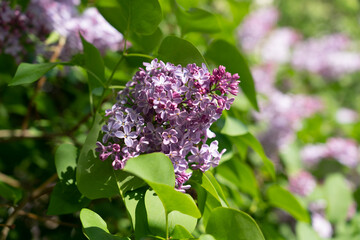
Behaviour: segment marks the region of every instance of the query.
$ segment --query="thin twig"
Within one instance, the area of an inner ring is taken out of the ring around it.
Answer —
[[[61,221],[50,217],[44,217],[37,215],[33,213],[29,213],[22,210],[20,210],[19,213],[19,215],[25,216],[34,220],[36,220],[42,222],[50,221],[58,224],[64,226],[72,227],[77,228],[81,227],[80,226],[76,224],[64,222]]]
[[[1,232],[0,240],[6,240],[10,230],[14,223],[17,217],[21,212],[24,207],[30,202],[41,196],[47,189],[49,184],[50,184],[57,179],[57,174],[54,174],[42,184],[32,192],[32,194],[24,196],[24,197],[20,204],[16,207],[15,207],[14,211],[8,218]]]
[[[18,188],[21,186],[21,185],[19,181],[0,172],[0,181],[1,181],[13,187]]]

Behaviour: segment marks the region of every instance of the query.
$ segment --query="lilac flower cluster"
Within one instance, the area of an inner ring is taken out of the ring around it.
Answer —
[[[261,107],[261,113],[254,113],[257,120],[267,123],[268,126],[267,131],[262,134],[261,139],[264,144],[265,149],[269,152],[273,153],[280,149],[293,140],[297,129],[301,126],[301,120],[310,116],[324,107],[318,98],[297,94],[299,95],[290,95],[282,93],[275,89],[268,97],[268,102],[262,102]]]
[[[358,53],[347,50],[351,42],[347,37],[341,34],[335,34],[319,38],[313,38],[297,44],[294,49],[292,61],[293,67],[298,70],[303,70],[318,74],[329,79],[333,79],[345,74],[352,73],[360,70],[360,54]]]
[[[316,181],[314,177],[309,173],[305,171],[300,171],[294,175],[289,178],[289,189],[291,192],[301,196],[307,196],[312,193],[316,186]]]
[[[13,56],[16,61],[20,62],[28,52],[29,48],[33,48],[36,49],[37,40],[44,40],[50,32],[50,30],[46,22],[39,22],[37,17],[29,11],[22,13],[19,7],[12,9],[7,1],[0,1],[0,54],[4,53]]]
[[[239,40],[244,50],[249,53],[254,53],[259,56],[262,63],[269,64],[280,64],[291,63],[294,69],[300,71],[305,71],[317,74],[327,79],[335,79],[349,73],[360,71],[360,55],[357,51],[352,51],[351,48],[354,43],[346,36],[342,34],[333,34],[324,36],[320,38],[312,38],[305,40],[301,40],[301,34],[292,28],[286,27],[276,28],[279,13],[275,8],[269,7],[267,8],[261,8],[249,14],[244,20],[238,31]]]
[[[185,68],[153,59],[152,63],[144,63],[145,69],[141,68],[127,84],[126,88],[118,93],[117,102],[112,108],[106,111],[107,122],[102,129],[104,133],[102,141],[97,143],[97,150],[100,154],[100,159],[104,160],[111,156],[114,169],[122,169],[129,158],[135,157],[143,153],[162,152],[170,158],[173,164],[176,177],[176,189],[183,191],[191,186],[183,185],[191,176],[191,170],[199,169],[204,172],[210,168],[218,165],[221,157],[225,150],[218,152],[218,142],[213,140],[210,144],[206,143],[208,138],[212,138],[216,135],[209,130],[210,126],[220,117],[224,109],[229,109],[234,100],[230,95],[236,95],[238,91],[239,78],[238,74],[232,75],[225,71],[225,67],[221,66],[209,73],[205,65],[199,67],[194,64],[190,64]]]
[[[313,166],[320,162],[323,159],[334,159],[342,164],[351,168],[355,167],[359,164],[360,156],[360,151],[355,141],[351,139],[339,138],[329,138],[325,144],[306,145],[301,151],[301,155],[303,162],[310,166]]]
[[[123,47],[123,36],[105,20],[96,8],[87,8],[81,15],[77,9],[77,5],[81,4],[79,0],[33,0],[30,5],[28,10],[40,20],[48,24],[49,28],[66,38],[66,42],[61,53],[60,58],[67,60],[73,55],[81,51],[82,47],[81,41],[79,33],[88,41],[95,45],[99,49],[101,53],[105,53],[107,50],[116,51]]]
[[[277,9],[270,7],[272,8],[262,8],[249,14],[244,20],[240,29],[239,30],[238,35],[244,49],[249,52],[254,50],[257,46],[265,37],[271,30],[276,24],[278,19],[278,13]]]

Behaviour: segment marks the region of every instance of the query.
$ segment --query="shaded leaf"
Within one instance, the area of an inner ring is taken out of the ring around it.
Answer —
[[[159,59],[165,62],[170,62],[176,65],[181,64],[184,68],[189,64],[195,63],[198,66],[202,66],[202,63],[206,63],[204,58],[195,46],[186,40],[179,38],[175,36],[167,36],[162,42],[160,46],[158,51],[158,55]]]
[[[13,202],[13,203],[17,203],[22,198],[23,194],[21,190],[17,188],[15,188],[5,183],[0,181],[0,195],[1,197]]]
[[[96,114],[95,120],[93,126],[90,131],[83,146],[79,157],[76,175],[77,185],[81,193],[87,197],[91,199],[102,198],[106,198],[114,196],[118,193],[118,189],[115,177],[113,173],[113,168],[108,161],[101,162],[97,156],[96,157],[95,150],[96,144],[102,124],[102,119],[100,115]]]
[[[10,81],[9,86],[14,86],[24,84],[31,83],[36,81],[57,65],[57,63],[45,63],[37,64],[21,63],[18,68],[13,79]]]
[[[47,215],[56,215],[67,214],[75,212],[85,207],[89,204],[91,200],[83,196],[82,196],[74,182],[73,184],[68,184],[63,181],[59,181],[56,185],[51,193],[50,198],[49,206],[47,210]]]
[[[275,179],[276,178],[275,173],[275,169],[274,165],[271,160],[267,157],[260,142],[251,134],[250,133],[246,133],[246,134],[239,136],[235,139],[237,139],[243,142],[249,146],[260,156],[263,161],[265,168],[269,173],[271,175],[272,179]]]
[[[259,110],[257,101],[256,96],[254,81],[247,63],[245,59],[237,47],[229,43],[224,40],[214,40],[210,45],[205,55],[206,59],[211,61],[218,65],[224,65],[228,71],[233,74],[238,73],[240,77],[240,86],[246,96],[252,105],[256,110]]]
[[[238,210],[220,207],[212,211],[206,226],[206,233],[210,234],[217,240],[231,240],[235,239],[242,240],[265,240],[262,233],[260,229],[254,220],[250,216],[243,212]]]
[[[83,45],[85,61],[85,67],[88,73],[88,78],[90,90],[94,95],[101,95],[105,85],[106,80],[105,79],[105,71],[104,64],[103,60],[99,51],[95,46],[88,42],[81,36],[81,40]]]
[[[310,218],[308,212],[303,208],[295,197],[288,191],[276,185],[273,185],[267,189],[267,196],[271,205],[282,209],[286,211],[292,215],[295,218],[300,221],[306,222],[310,222]]]

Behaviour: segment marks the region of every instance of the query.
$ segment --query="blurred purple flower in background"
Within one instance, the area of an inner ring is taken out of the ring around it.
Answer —
[[[360,152],[359,148],[354,140],[350,139],[340,138],[329,138],[325,144],[308,145],[303,148],[301,152],[302,161],[309,166],[313,166],[320,162],[323,159],[333,159],[337,161],[342,164],[351,168],[357,166],[360,160]]]
[[[296,44],[293,55],[292,62],[293,67],[298,70],[303,70],[318,74],[326,78],[337,78],[342,75],[355,72],[360,70],[360,55],[359,53],[347,50],[351,44],[350,40],[345,35],[339,34],[334,34],[318,38],[312,38]]]
[[[312,193],[316,186],[316,181],[314,177],[309,173],[305,171],[300,171],[294,175],[289,177],[289,189],[291,192],[301,196],[307,196]]]
[[[36,51],[39,40],[44,40],[51,31],[46,21],[40,21],[37,15],[30,10],[24,13],[23,13],[19,7],[12,9],[7,1],[0,1],[0,54],[4,53],[13,56],[16,62],[20,62],[26,55],[29,52]]]
[[[55,32],[66,39],[65,45],[62,50],[60,58],[68,61],[73,55],[82,51],[82,45],[79,33],[89,42],[95,45],[103,55],[107,50],[116,51],[123,48],[123,36],[105,20],[96,8],[88,8],[81,14],[76,8],[80,4],[80,0],[32,0],[29,5],[26,11],[22,13],[19,8],[11,9],[7,2],[0,2],[0,51],[13,56],[18,62],[21,61],[26,53],[26,47],[30,45],[35,45],[33,38],[28,36],[36,36],[39,40],[44,41],[50,32]],[[45,44],[38,41],[35,49],[39,52],[45,52],[44,47]]]
[[[270,7],[272,8],[263,8],[253,12],[248,15],[244,20],[238,33],[239,38],[244,49],[249,52],[255,50],[258,44],[260,43],[276,24],[278,19],[278,12],[276,8]]]
[[[110,109],[106,111],[107,123],[103,128],[104,136],[103,143],[98,142],[97,150],[100,154],[100,159],[104,160],[102,156],[112,157],[114,169],[122,169],[129,158],[135,157],[143,153],[162,152],[170,158],[173,164],[176,177],[176,188],[182,192],[190,186],[182,185],[190,178],[191,174],[188,169],[194,170],[199,169],[204,172],[211,167],[216,167],[224,151],[218,152],[218,141],[213,141],[209,146],[206,142],[208,138],[215,137],[209,129],[212,123],[219,119],[224,109],[229,109],[234,99],[231,95],[237,93],[239,83],[237,74],[233,75],[225,71],[225,67],[221,66],[210,74],[205,65],[199,67],[194,64],[190,64],[185,68],[153,59],[152,63],[144,63],[146,70],[141,68],[127,84],[126,88],[118,93],[118,102]],[[108,147],[102,147],[108,141],[118,143],[121,147],[121,151],[114,151],[113,144]],[[108,151],[112,154],[107,155]]]

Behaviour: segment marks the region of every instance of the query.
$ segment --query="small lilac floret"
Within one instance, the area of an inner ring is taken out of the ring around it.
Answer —
[[[145,69],[141,68],[126,85],[126,88],[118,93],[117,102],[112,108],[106,111],[107,122],[103,127],[103,143],[111,142],[108,147],[99,142],[97,143],[98,147],[96,151],[100,153],[100,158],[103,160],[111,156],[114,169],[122,169],[128,159],[138,156],[143,153],[162,152],[170,158],[173,164],[176,178],[176,189],[183,192],[191,187],[183,184],[191,178],[191,170],[207,171],[211,167],[216,167],[226,149],[218,152],[218,141],[206,142],[210,138],[214,138],[215,134],[209,130],[212,123],[219,119],[223,110],[229,109],[234,100],[233,95],[238,94],[238,74],[230,75],[223,65],[209,73],[204,63],[201,68],[191,63],[185,68],[153,59],[152,63],[144,63]]]

